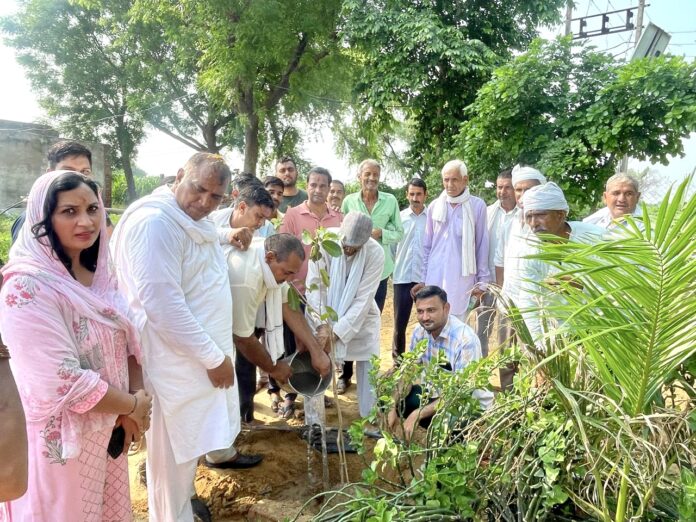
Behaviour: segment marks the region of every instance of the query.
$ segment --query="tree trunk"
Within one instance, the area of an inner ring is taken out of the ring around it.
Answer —
[[[214,124],[208,123],[201,128],[206,148],[204,152],[209,152],[215,154],[219,154],[221,147],[217,143],[217,130]]]
[[[102,196],[103,202],[105,207],[110,208],[112,205],[112,189],[113,181],[112,177],[111,164],[109,160],[110,155],[109,146],[104,144],[104,186],[102,192]]]
[[[116,133],[118,143],[121,162],[127,185],[127,201],[129,204],[137,199],[137,195],[131,163],[131,156],[133,149],[133,141],[129,135],[129,131],[125,123],[123,113],[116,120],[117,124]]]
[[[253,112],[247,115],[248,120],[245,127],[244,160],[243,172],[248,172],[255,175],[258,160],[259,148],[259,119],[257,114]]]
[[[122,152],[122,164],[127,185],[127,199],[128,203],[131,203],[137,199],[137,195],[131,163],[130,156],[130,150],[126,153]]]

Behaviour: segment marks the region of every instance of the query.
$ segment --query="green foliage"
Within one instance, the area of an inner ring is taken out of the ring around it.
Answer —
[[[117,208],[125,208],[128,204],[126,180],[122,170],[113,171],[112,178],[112,205]],[[139,176],[134,178],[136,194],[136,199],[149,194],[161,184],[160,176]]]
[[[0,218],[0,265],[8,261],[9,255],[9,251],[11,244],[11,227],[15,219],[15,217],[11,215],[2,215]]]
[[[343,4],[343,33],[350,44],[353,58],[362,69],[356,80],[354,111],[351,120],[354,130],[340,134],[361,157],[387,159],[397,156],[392,145],[393,135],[406,140],[409,148],[404,158],[396,161],[395,165],[407,178],[417,174],[424,176],[433,169],[437,170],[447,160],[460,124],[467,117],[465,109],[474,99],[478,88],[488,80],[493,69],[510,57],[512,52],[524,50],[536,34],[536,27],[557,22],[564,0],[535,1],[531,0],[446,2],[413,2],[402,0],[346,0]]]
[[[195,87],[206,95],[206,101],[224,115],[231,115],[244,138],[244,170],[255,172],[259,154],[269,139],[274,153],[291,153],[299,137],[293,130],[293,118],[304,117],[311,121],[335,107],[323,100],[339,93],[345,81],[345,69],[350,64],[336,34],[340,0],[305,1],[307,0],[248,2],[222,0],[208,1],[136,0],[134,11],[140,21],[150,27],[160,26],[176,65],[184,72],[195,66]]]
[[[315,520],[492,520],[511,522],[522,520],[692,520],[695,512],[694,439],[696,426],[693,393],[677,403],[662,400],[672,379],[685,391],[693,380],[682,379],[684,369],[691,373],[696,352],[694,273],[696,269],[696,197],[687,198],[688,179],[662,201],[653,221],[644,210],[645,233],[631,223],[620,233],[595,246],[545,242],[537,256],[561,270],[559,277],[571,276],[578,286],[541,283],[541,292],[562,292],[565,301],[547,308],[548,313],[564,321],[562,326],[546,332],[543,342],[535,347],[518,308],[504,302],[525,351],[492,356],[454,374],[439,370],[436,362],[425,367],[418,362],[423,346],[405,355],[402,365],[392,374],[374,376],[378,399],[377,411],[350,430],[360,453],[366,454],[362,440],[365,421],[379,424],[383,435],[360,482],[323,495],[326,500]],[[399,439],[400,430],[387,431],[382,416],[398,402],[403,387],[418,379],[437,390],[441,399],[428,432],[409,441]],[[486,386],[492,370],[508,365],[512,359],[520,363],[513,390],[498,395],[491,409],[478,413],[470,392]]]
[[[518,163],[535,165],[562,187],[577,212],[593,206],[603,191],[606,180],[614,171],[623,155],[666,163],[668,155],[683,155],[682,139],[696,129],[696,65],[675,57],[663,56],[657,59],[633,61],[625,65],[617,65],[610,56],[572,43],[567,39],[561,38],[552,42],[535,40],[529,51],[496,70],[491,80],[480,89],[474,103],[467,109],[470,119],[463,124],[454,151],[463,156],[474,173],[494,173]]]

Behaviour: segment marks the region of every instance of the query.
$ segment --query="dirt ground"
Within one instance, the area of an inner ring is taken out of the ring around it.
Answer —
[[[308,444],[297,434],[303,423],[302,419],[280,420],[271,410],[268,395],[264,389],[255,396],[255,423],[243,430],[235,446],[244,453],[258,453],[265,456],[260,466],[247,470],[213,470],[199,464],[196,479],[196,490],[199,496],[210,508],[215,521],[280,521],[288,517],[293,518],[309,498],[322,491],[322,461],[320,452],[308,449]],[[345,429],[359,416],[354,383],[344,395],[336,397],[330,392],[326,394],[337,403],[332,407],[326,408],[326,427],[338,427],[338,407],[340,407]],[[129,458],[133,511],[136,521],[147,521],[147,490],[139,481],[137,468],[147,455],[144,449]],[[380,342],[382,371],[391,367],[391,347],[393,328],[393,308],[390,288],[383,315]],[[346,454],[350,480],[358,480],[366,462],[356,454]],[[340,485],[339,458],[335,455],[329,455],[329,479],[332,487]],[[309,520],[319,504],[313,503],[301,520]],[[411,317],[407,332],[407,340],[416,324],[415,313]]]

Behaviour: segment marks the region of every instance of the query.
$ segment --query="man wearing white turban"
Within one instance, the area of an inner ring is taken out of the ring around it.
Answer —
[[[511,179],[516,202],[515,214],[500,229],[494,257],[495,270],[497,283],[502,289],[503,296],[514,303],[518,304],[520,285],[519,268],[522,258],[528,251],[529,247],[527,240],[530,233],[523,220],[521,199],[525,192],[535,186],[546,183],[546,179],[540,171],[530,166],[522,166],[518,164],[513,168]],[[499,346],[503,346],[513,337],[514,332],[507,318],[501,314],[498,336]],[[513,364],[499,370],[501,388],[505,390],[511,387],[517,366]]]
[[[566,220],[569,208],[562,189],[552,181],[543,185],[534,187],[525,193],[522,199],[525,223],[533,234],[553,235],[572,242],[591,244],[601,240],[606,230],[592,224]],[[523,258],[520,267],[520,274],[522,282],[518,305],[522,311],[525,322],[535,341],[539,342],[543,336],[540,311],[548,307],[552,307],[557,295],[550,295],[546,292],[540,292],[539,285],[558,271],[543,260]],[[547,311],[543,311],[548,317],[553,318]],[[535,249],[539,247],[537,240]]]

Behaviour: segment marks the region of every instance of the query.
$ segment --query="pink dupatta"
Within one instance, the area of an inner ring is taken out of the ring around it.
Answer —
[[[35,239],[31,228],[43,219],[43,209],[49,187],[64,171],[54,171],[43,175],[36,180],[29,194],[26,220],[15,243],[10,250],[10,260],[2,270],[4,278],[3,291],[4,299],[0,304],[0,313],[7,313],[9,307],[26,306],[23,317],[31,320],[33,324],[52,325],[65,323],[62,316],[57,317],[40,306],[31,306],[32,289],[21,286],[29,283],[37,292],[47,289],[51,294],[60,298],[61,306],[69,305],[76,316],[94,321],[101,326],[97,338],[111,341],[116,329],[124,332],[127,345],[127,353],[135,356],[140,363],[140,344],[136,330],[127,317],[127,301],[118,293],[117,281],[109,255],[106,227],[106,219],[102,219],[97,266],[92,284],[89,288],[76,281],[53,252],[46,237]],[[81,450],[81,435],[113,426],[114,416],[87,412],[78,412],[68,406],[75,399],[88,396],[103,396],[106,387],[99,373],[89,370],[84,371],[74,365],[60,370],[74,375],[55,401],[40,397],[24,397],[27,420],[31,422],[45,422],[62,414],[61,434],[63,459],[78,456]],[[33,346],[37,341],[26,324],[15,330],[9,321],[4,327],[3,333],[13,344],[8,343],[11,352]],[[22,370],[17,382],[23,381],[40,387],[40,383],[31,383],[31,379],[40,379],[41,371],[38,367],[36,373]],[[80,333],[73,324],[65,325],[71,332],[70,339],[79,339]],[[100,196],[99,203],[101,211],[105,212]],[[42,340],[45,349],[50,341]],[[75,359],[80,360],[75,346]]]

